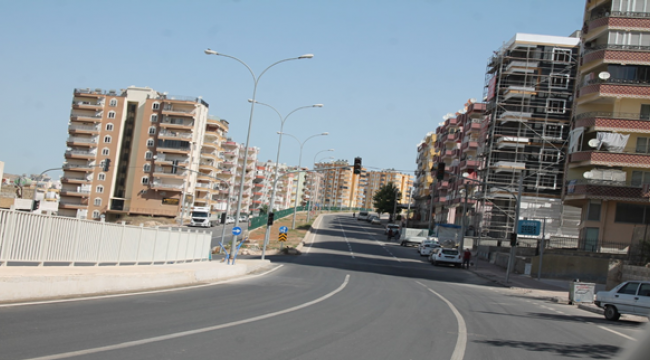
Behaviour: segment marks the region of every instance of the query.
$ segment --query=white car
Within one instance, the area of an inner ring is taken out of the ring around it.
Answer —
[[[385,228],[384,235],[387,235],[390,228],[391,229],[396,230],[400,230],[400,226],[396,224],[387,224]]]
[[[235,222],[235,221],[234,217],[230,216],[227,216],[226,220],[226,224],[231,224]]]
[[[439,248],[440,248],[440,245],[434,242],[430,242],[422,246],[419,252],[421,256],[428,256],[432,253],[434,249]]]
[[[604,315],[607,320],[615,321],[619,319],[621,314],[627,314],[650,317],[650,281],[628,281],[620,284],[611,290],[598,292],[596,296],[595,304],[604,309]]]
[[[434,238],[427,237],[425,241],[424,239],[419,245],[418,248],[418,253],[421,253],[422,250],[425,245],[435,243],[437,244],[438,243],[437,240],[432,239]]]
[[[435,266],[442,264],[450,264],[461,268],[462,262],[462,253],[458,249],[446,248],[434,248],[429,256],[429,261]]]

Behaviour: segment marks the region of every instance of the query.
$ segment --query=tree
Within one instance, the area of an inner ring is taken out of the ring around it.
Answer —
[[[260,216],[261,215],[267,214],[269,210],[269,206],[268,204],[263,204],[259,209]]]
[[[395,202],[401,199],[401,194],[398,188],[392,183],[388,183],[380,188],[378,192],[377,191],[373,197],[373,205],[377,213],[381,216],[382,213],[390,213],[389,223],[393,221],[393,211],[395,208]]]

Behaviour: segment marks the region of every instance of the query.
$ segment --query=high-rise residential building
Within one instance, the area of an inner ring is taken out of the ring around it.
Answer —
[[[286,164],[277,164],[269,160],[266,163],[258,162],[258,171],[257,175],[264,175],[264,180],[259,179],[255,184],[255,190],[259,189],[263,195],[259,195],[262,205],[271,203],[271,198],[273,194],[273,188],[275,181],[275,172],[277,167],[278,172],[277,174],[278,178],[275,195],[273,201],[273,205],[268,207],[274,211],[286,209],[293,206],[293,196],[295,193],[293,190],[294,174],[289,172],[290,170]]]
[[[237,167],[235,168],[233,178],[232,176],[234,186],[232,194],[233,198],[238,198],[240,187],[243,180],[244,185],[242,194],[241,213],[244,214],[253,214],[259,212],[259,206],[253,203],[253,199],[252,199],[254,183],[253,181],[257,175],[257,170],[256,166],[259,149],[255,147],[249,147],[246,159],[246,164],[244,164],[245,146],[244,144],[239,144],[232,141],[227,141],[221,144],[224,149],[232,150],[237,154],[233,160],[237,162]],[[244,167],[245,169],[245,174],[242,180],[241,172]],[[235,205],[231,205],[231,208],[236,208],[236,202]]]
[[[546,233],[561,236],[577,236],[577,229],[567,225],[576,217],[576,209],[562,205],[562,194],[564,171],[573,101],[573,92],[576,76],[580,39],[576,37],[549,36],[518,33],[493,54],[488,63],[486,74],[486,115],[482,123],[480,141],[477,153],[479,164],[478,170],[479,178],[488,184],[480,189],[481,199],[478,212],[483,215],[481,227],[484,235],[503,240],[514,230],[516,202],[512,194],[517,194],[519,179],[523,180],[523,192],[520,218],[546,218]]]
[[[364,188],[365,198],[361,206],[365,208],[374,208],[373,201],[374,196],[382,187],[391,183],[397,188],[401,195],[401,199],[399,203],[404,204],[408,204],[411,193],[411,188],[413,188],[413,175],[403,174],[395,170],[389,169],[390,170],[372,171],[367,171],[367,181]]]
[[[352,184],[355,179],[351,165],[347,160],[337,160],[326,163],[319,163],[315,164],[315,169],[329,169],[327,170],[322,170],[324,175],[322,187],[323,191],[323,207],[356,207],[355,198],[352,189]]]
[[[195,191],[200,161],[201,144],[204,140],[208,113],[208,104],[200,98],[172,96],[147,88],[130,87],[124,90],[74,89],[63,175],[59,215],[97,219],[103,216],[112,220],[126,214],[155,215],[173,217],[179,215],[181,207],[191,207]]]
[[[430,206],[431,196],[431,188],[433,184],[433,178],[431,174],[431,170],[435,162],[434,157],[438,156],[438,151],[435,145],[437,137],[436,132],[429,132],[417,146],[417,155],[416,160],[417,168],[415,172],[414,189],[412,194],[413,202],[412,214],[411,218],[415,221],[428,221],[428,213],[432,210]]]
[[[580,246],[586,250],[594,250],[608,242],[623,242],[634,243],[648,236],[647,226],[650,221],[650,188],[650,86],[650,21],[650,0],[593,0],[586,3],[582,36],[583,51],[577,84],[575,113],[568,151],[564,203],[582,209],[583,216],[580,225]]]
[[[232,176],[230,172],[232,167],[225,164],[225,158],[221,144],[227,141],[227,135],[229,128],[229,123],[225,120],[220,119],[214,116],[208,116],[201,148],[199,163],[199,172],[195,189],[194,200],[194,206],[210,207],[212,212],[221,213],[226,210],[226,202],[230,184],[230,180]]]

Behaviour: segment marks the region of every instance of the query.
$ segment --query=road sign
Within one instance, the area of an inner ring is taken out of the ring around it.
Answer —
[[[519,220],[518,225],[517,234],[522,235],[539,236],[541,231],[541,221],[533,220]]]
[[[232,232],[233,235],[240,235],[242,231],[243,230],[239,227],[233,227]]]
[[[283,226],[279,228],[279,232],[282,233],[286,234],[288,231],[288,227],[284,226]]]
[[[278,241],[281,242],[286,242],[287,240],[287,234],[285,233],[280,233],[279,236]]]

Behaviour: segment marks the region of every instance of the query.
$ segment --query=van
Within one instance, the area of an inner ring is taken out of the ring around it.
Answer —
[[[367,220],[369,215],[370,214],[366,211],[360,211],[358,215],[357,220]]]

